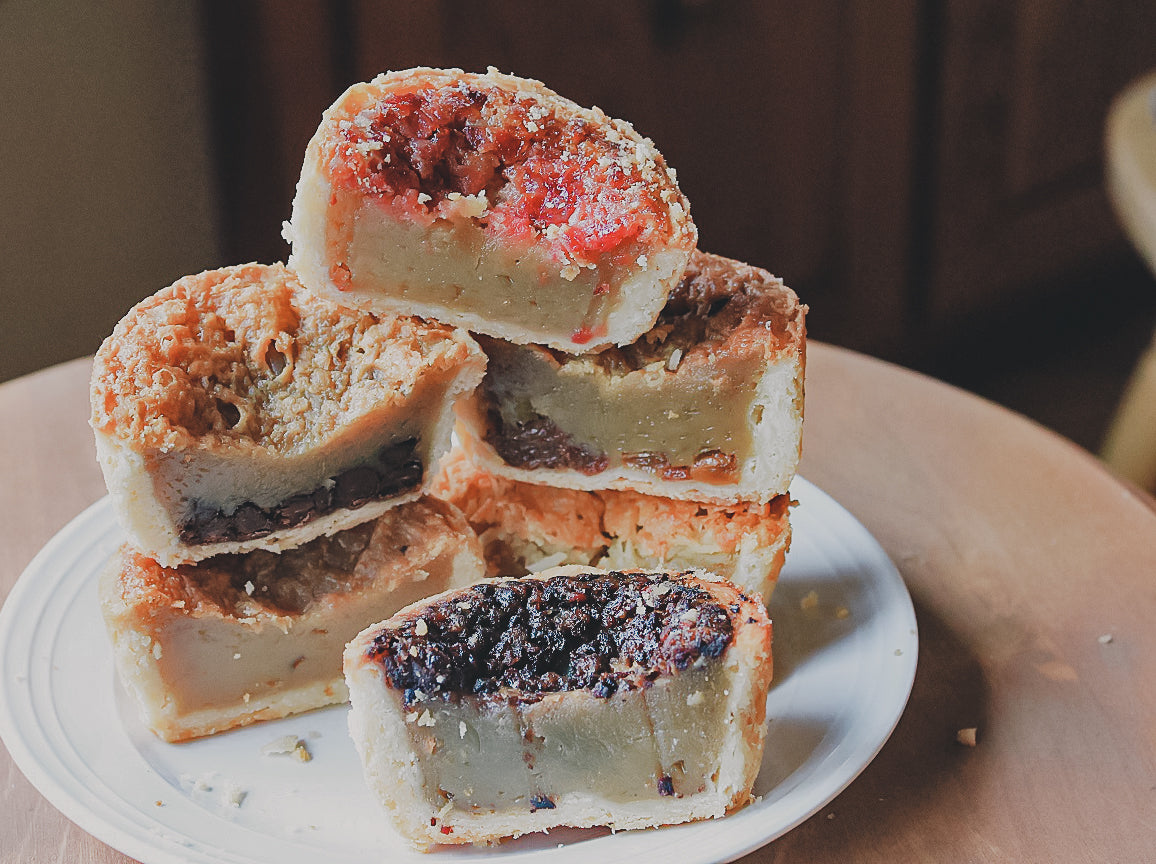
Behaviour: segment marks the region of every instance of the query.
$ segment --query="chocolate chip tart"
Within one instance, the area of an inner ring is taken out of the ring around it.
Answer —
[[[446,843],[484,843],[561,826],[632,829],[717,817],[747,802],[761,761],[767,689],[771,678],[771,626],[761,601],[700,572],[604,571],[570,565],[516,580],[493,580],[421,601],[361,633],[345,651],[345,675],[351,698],[350,731],[364,763],[367,781],[401,834],[420,847]]]
[[[424,596],[475,582],[484,571],[480,545],[459,510],[427,496],[391,509],[379,518],[280,554],[259,550],[166,569],[125,545],[110,561],[99,581],[101,609],[111,640],[119,678],[137,704],[145,724],[162,740],[178,742],[347,700],[342,668],[344,645],[361,630]]]
[[[351,87],[327,110],[307,149],[285,237],[292,245],[291,263],[305,284],[340,302],[365,308],[416,314],[516,342],[537,343],[576,353],[631,343],[652,326],[698,240],[687,201],[658,150],[627,123],[563,98],[536,81],[498,73],[418,68],[388,73]]]
[[[473,459],[490,471],[520,481],[587,490],[620,489],[692,501],[765,503],[786,492],[797,470],[802,438],[807,310],[793,291],[765,270],[696,250],[653,328],[631,345],[589,354],[571,355],[542,346],[518,345],[495,339],[478,339],[489,358],[486,376],[475,394],[461,404],[459,434]]]
[[[248,264],[187,276],[133,307],[96,354],[91,385],[92,419],[98,456],[117,516],[136,550],[166,566],[255,549],[284,550],[376,517],[392,506],[415,499],[432,478],[432,467],[449,446],[455,400],[475,387],[484,372],[485,356],[466,332],[416,318],[359,312],[310,293],[285,266]]]

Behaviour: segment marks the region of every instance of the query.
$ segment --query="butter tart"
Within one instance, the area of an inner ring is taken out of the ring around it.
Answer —
[[[741,502],[733,504],[700,503],[659,497],[626,490],[583,491],[532,484],[495,475],[472,463],[463,450],[455,449],[443,461],[430,493],[459,507],[484,546],[488,577],[519,576],[561,564],[580,564],[612,569],[704,569],[735,583],[742,591],[760,596],[768,605],[790,545],[789,496],[781,495],[764,504]]]
[[[220,557],[167,569],[125,545],[110,561],[98,585],[102,612],[111,638],[120,679],[138,705],[146,725],[162,739],[174,743],[347,700],[342,668],[344,645],[361,630],[420,598],[476,581],[484,575],[480,545],[460,513],[446,503],[428,497],[393,508],[379,518],[277,555],[263,550]]]
[[[249,264],[191,275],[137,304],[118,324],[96,355],[91,384],[92,418],[99,460],[117,516],[138,551],[166,566],[255,549],[283,550],[374,518],[402,501],[415,499],[432,478],[434,464],[449,447],[455,399],[478,385],[486,357],[466,332],[416,318],[351,310],[310,293],[285,266]]]

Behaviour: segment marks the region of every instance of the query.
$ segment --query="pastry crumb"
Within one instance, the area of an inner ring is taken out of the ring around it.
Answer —
[[[814,609],[818,604],[818,593],[814,590],[810,590],[800,601],[800,608],[804,611]]]
[[[221,801],[224,806],[236,809],[240,807],[248,795],[247,791],[232,781],[228,781],[225,787],[221,792]]]
[[[1108,644],[1112,642],[1114,638],[1112,634],[1107,633],[1098,637],[1098,642],[1101,644]]]
[[[312,760],[312,754],[304,740],[294,735],[286,735],[269,742],[261,748],[261,753],[266,756],[287,755],[292,756],[301,762],[308,762]]]
[[[977,742],[977,727],[966,727],[958,730],[956,734],[956,741],[960,744],[969,747],[975,747]]]

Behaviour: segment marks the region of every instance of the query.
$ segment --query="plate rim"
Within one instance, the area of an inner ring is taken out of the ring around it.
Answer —
[[[871,550],[873,580],[885,576],[893,597],[889,615],[899,615],[909,632],[899,669],[892,673],[901,682],[902,698],[894,699],[885,720],[877,720],[879,734],[871,736],[875,745],[864,759],[862,749],[854,759],[846,759],[826,774],[831,782],[822,787],[821,800],[802,801],[772,832],[734,831],[762,815],[750,805],[721,819],[665,828],[662,832],[621,832],[656,838],[647,847],[651,853],[679,843],[685,830],[713,835],[709,861],[731,861],[776,840],[811,817],[843,792],[876,757],[885,746],[906,709],[915,677],[919,642],[918,627],[911,597],[901,573],[878,541],[853,514],[822,489],[798,475],[790,488],[793,499],[819,501],[840,514],[842,537],[852,532],[859,548]],[[133,820],[120,810],[110,807],[111,817],[99,813],[103,801],[69,769],[69,764],[38,726],[36,730],[52,758],[45,760],[19,721],[12,697],[0,699],[0,737],[17,767],[46,800],[77,826],[115,849],[149,864],[184,864],[193,850],[176,837],[167,837],[168,829],[136,806]],[[24,624],[16,610],[25,611],[29,595],[33,595],[46,564],[67,549],[70,542],[93,522],[111,521],[111,501],[106,495],[83,510],[63,527],[38,551],[19,577],[0,608],[0,694],[11,696],[15,689],[10,678],[11,653],[7,649]],[[556,851],[551,847],[487,856],[486,860],[509,858],[532,861]],[[202,845],[201,853],[228,852],[193,836],[192,841]],[[120,543],[119,527],[105,541],[112,551]],[[80,583],[95,578],[100,567],[91,567]],[[57,576],[54,589],[69,581],[68,572]],[[25,665],[31,667],[36,648],[30,645]],[[143,830],[135,834],[122,827],[126,821]],[[216,856],[197,860],[252,860]],[[61,778],[62,769],[75,786]],[[51,603],[37,609],[42,616]],[[20,682],[31,694],[31,683]]]

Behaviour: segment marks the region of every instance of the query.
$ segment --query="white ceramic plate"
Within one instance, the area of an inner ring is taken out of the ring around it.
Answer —
[[[359,763],[346,731],[346,708],[339,706],[182,745],[164,745],[143,727],[115,678],[110,650],[97,607],[96,580],[102,565],[123,539],[106,498],[74,519],[31,562],[0,612],[0,734],[19,767],[46,798],[83,829],[145,864],[200,862],[422,862],[451,857],[490,861],[633,862],[644,859],[698,862],[730,860],[771,841],[819,810],[851,782],[879,751],[899,719],[913,683],[917,653],[916,624],[910,598],[895,567],[869,533],[830,497],[800,478],[791,489],[800,504],[793,512],[794,542],[773,599],[776,677],[768,699],[769,733],[754,803],[724,819],[656,830],[620,832],[566,830],[526,837],[492,848],[449,848],[433,857],[412,851],[385,824],[362,782]],[[262,754],[263,746],[288,734],[304,738],[314,757],[310,762]]]

